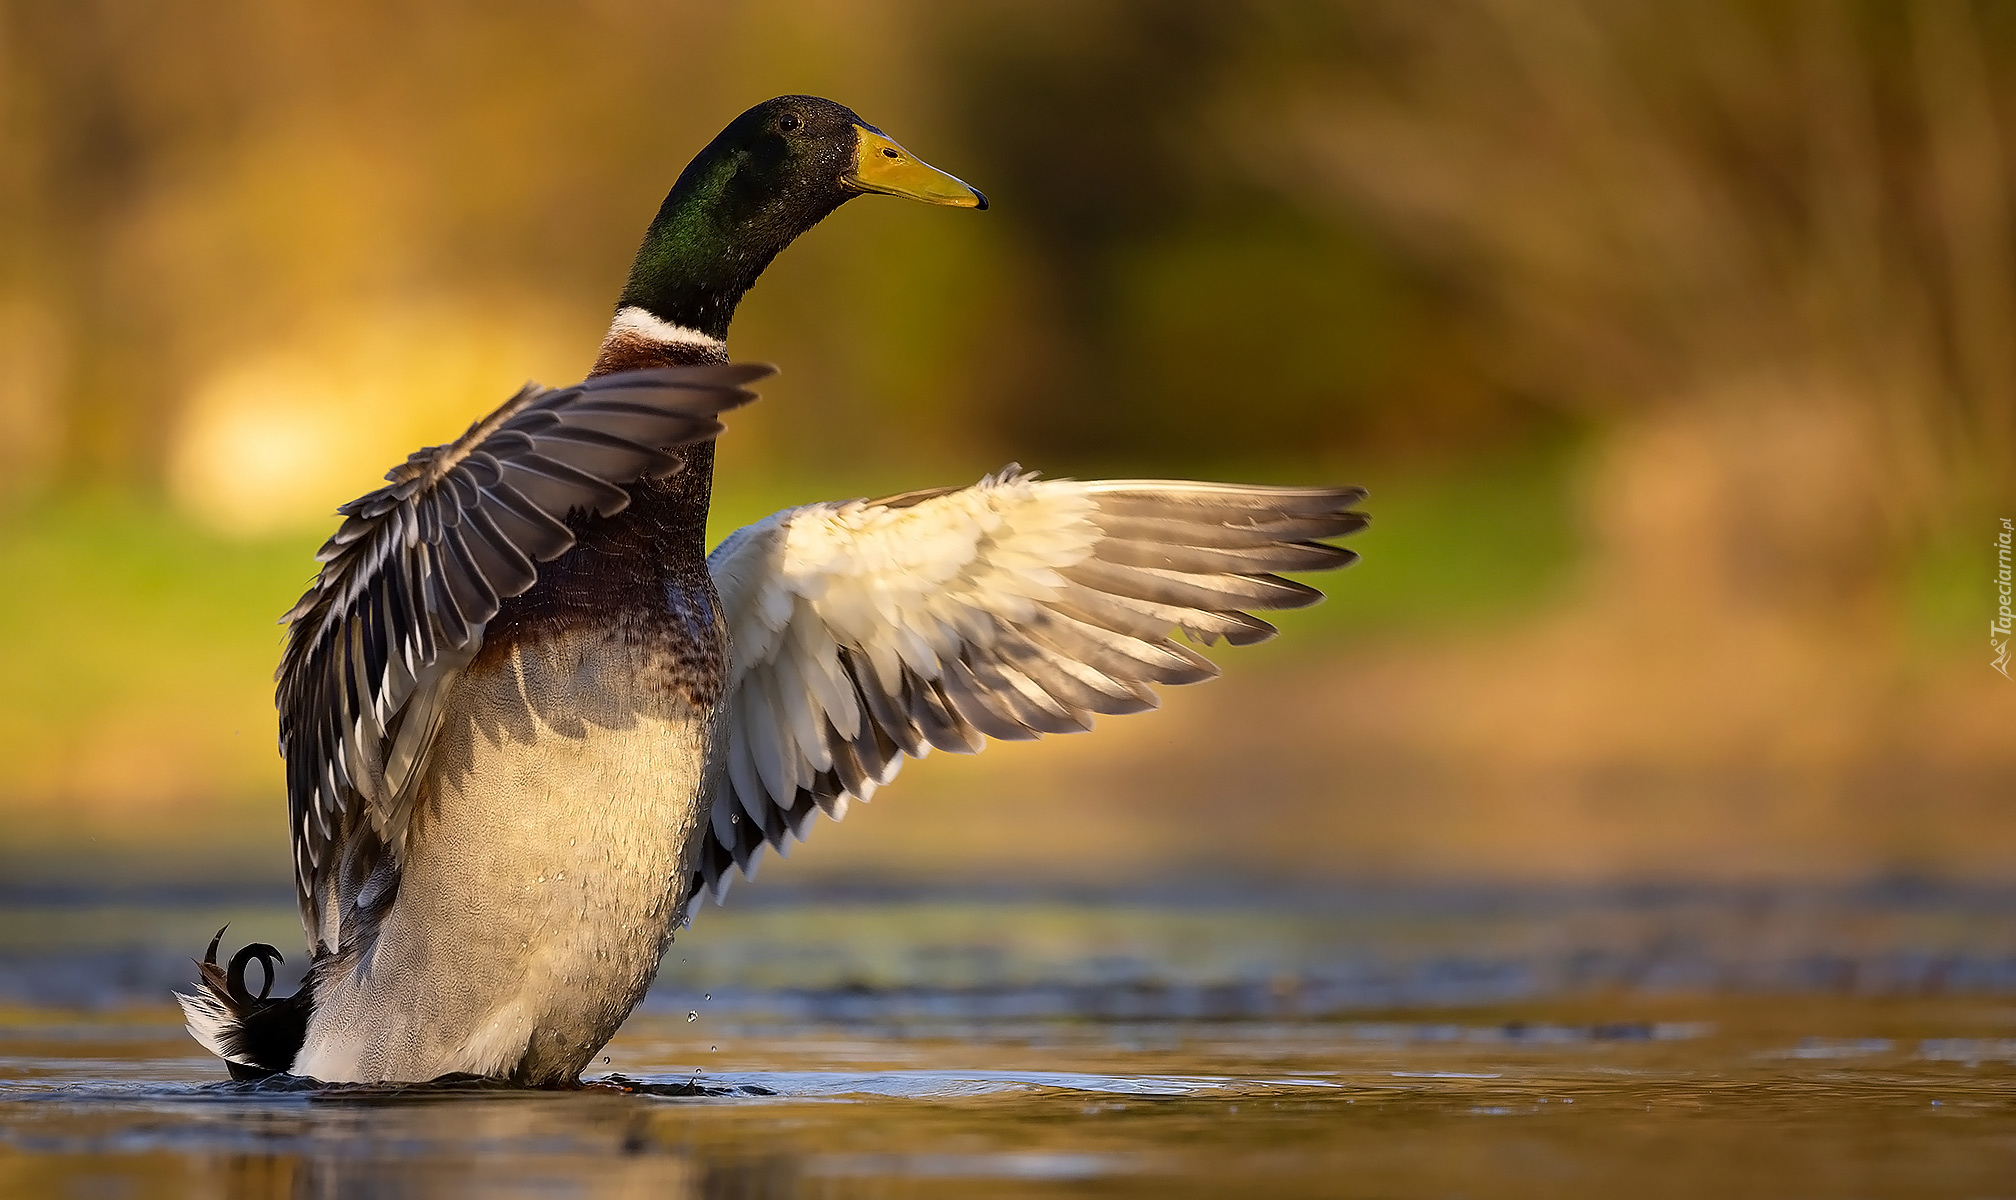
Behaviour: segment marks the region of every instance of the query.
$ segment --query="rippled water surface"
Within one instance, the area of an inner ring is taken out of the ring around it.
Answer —
[[[1266,900],[784,897],[710,914],[672,949],[659,986],[579,1091],[532,1093],[473,1086],[389,1089],[225,1084],[158,999],[227,909],[240,931],[287,945],[285,912],[256,897],[16,895],[0,917],[0,1195],[532,1195],[855,1196],[1166,1195],[2016,1196],[2016,908],[2005,897],[1878,892],[1821,895],[1333,896]]]

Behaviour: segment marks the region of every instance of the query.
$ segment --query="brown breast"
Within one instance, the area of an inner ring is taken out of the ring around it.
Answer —
[[[521,640],[591,632],[656,652],[651,658],[667,664],[663,686],[677,689],[689,703],[705,708],[717,701],[726,680],[728,647],[725,624],[706,564],[705,528],[711,493],[715,446],[710,440],[675,451],[681,465],[674,473],[630,486],[631,504],[610,518],[575,513],[568,520],[578,539],[573,549],[540,567],[537,582],[525,593],[505,600],[485,631],[483,648],[473,668],[497,664]],[[726,362],[725,352],[717,346],[654,342],[624,331],[606,339],[590,377],[623,370]]]

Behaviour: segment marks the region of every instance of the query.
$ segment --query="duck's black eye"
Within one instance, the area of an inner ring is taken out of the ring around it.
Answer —
[[[788,133],[797,130],[802,124],[801,118],[794,114],[787,113],[780,118],[779,127],[782,131]]]

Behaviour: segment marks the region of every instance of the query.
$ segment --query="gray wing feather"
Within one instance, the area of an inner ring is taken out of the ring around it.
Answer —
[[[531,384],[453,443],[421,450],[387,475],[388,484],[338,509],[345,521],[317,554],[322,571],[284,619],[290,628],[277,679],[281,750],[286,762],[298,895],[311,944],[335,949],[344,907],[340,894],[370,875],[370,856],[351,844],[370,841],[397,861],[412,791],[442,717],[442,703],[456,675],[480,649],[483,631],[502,601],[532,587],[540,565],[573,546],[570,518],[614,515],[630,503],[626,485],[677,467],[671,448],[717,435],[719,414],[754,398],[746,385],[771,372],[769,367],[739,364],[626,372],[551,391]]]

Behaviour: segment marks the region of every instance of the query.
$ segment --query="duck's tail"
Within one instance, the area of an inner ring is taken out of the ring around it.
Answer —
[[[220,929],[198,966],[201,976],[192,994],[174,993],[184,1012],[187,1029],[198,1042],[225,1061],[233,1079],[257,1079],[289,1071],[303,1043],[312,1006],[313,971],[292,997],[268,999],[274,979],[274,963],[285,960],[273,946],[257,942],[238,950],[226,968],[216,964],[217,951],[224,931]],[[247,963],[258,959],[264,972],[261,991],[255,996],[246,989],[244,976]]]

